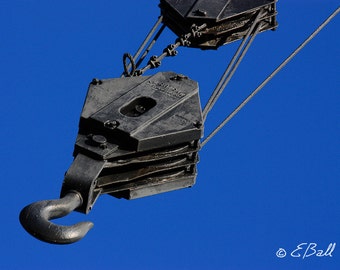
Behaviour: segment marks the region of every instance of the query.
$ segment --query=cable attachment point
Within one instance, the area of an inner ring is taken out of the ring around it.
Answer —
[[[206,28],[207,25],[205,24],[200,25],[202,26],[198,26],[195,24],[194,23],[191,27],[191,33],[194,38],[198,38],[202,36],[202,32],[201,31],[205,28]]]
[[[126,52],[123,56],[124,75],[125,77],[129,77],[134,76],[136,69],[136,65],[134,60],[131,54],[127,53]],[[129,64],[127,62],[127,58],[130,62],[131,67],[131,71],[129,71]]]
[[[162,51],[168,55],[166,56],[176,56],[178,53],[177,49],[176,51],[176,46],[173,44],[169,44],[171,45],[167,45],[169,46]]]
[[[188,34],[181,36],[182,37],[176,39],[176,43],[179,42],[181,46],[185,47],[189,47],[191,44],[192,43],[188,40],[191,35],[189,34]]]
[[[159,60],[157,56],[153,55],[155,56],[152,56],[148,62],[148,66],[149,64],[152,69],[155,68],[159,67],[161,65],[161,61]]]

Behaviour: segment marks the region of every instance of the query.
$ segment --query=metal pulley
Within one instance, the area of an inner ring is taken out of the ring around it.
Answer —
[[[108,194],[120,198],[133,199],[194,185],[196,174],[196,164],[198,160],[199,140],[203,135],[202,116],[197,83],[184,76],[171,72],[163,72],[150,76],[145,76],[104,80],[90,84],[80,120],[79,129],[74,152],[75,160],[66,174],[61,193],[61,197],[74,189],[80,192],[84,201],[78,210],[87,214],[100,194]]]
[[[122,77],[104,80],[94,79],[90,84],[80,118],[78,135],[74,147],[74,161],[65,175],[59,199],[41,201],[25,207],[20,214],[20,222],[29,233],[43,241],[60,244],[72,243],[82,238],[92,226],[91,222],[80,223],[70,226],[55,225],[50,220],[64,216],[74,210],[87,214],[101,194],[108,194],[117,198],[133,199],[193,186],[197,175],[198,152],[201,146],[200,140],[203,135],[203,127],[207,114],[231,77],[257,33],[277,28],[275,0],[160,0],[161,15],[143,43],[134,56],[123,54],[124,72]],[[159,67],[163,58],[177,55],[177,48],[181,46],[196,47],[203,49],[213,49],[239,39],[244,39],[213,93],[212,98],[202,112],[197,82],[190,79],[186,76],[172,72],[160,72],[150,76],[142,76],[147,70]],[[143,69],[140,66],[165,27],[169,27],[178,37],[174,43],[166,47],[160,56],[152,56]],[[163,23],[159,31],[155,34],[157,27]]]
[[[180,37],[192,31],[192,26],[207,25],[187,46],[205,49],[216,49],[221,46],[243,38],[253,23],[254,17],[261,9],[265,15],[262,19],[261,27],[259,31],[272,30],[277,27],[276,16],[276,0],[186,0],[161,0],[160,3],[161,12],[163,16],[163,23],[173,31],[176,35]]]
[[[203,135],[203,126],[208,114],[227,85],[257,34],[267,30],[273,30],[277,27],[276,16],[276,0],[160,0],[161,15],[134,56],[127,53],[123,55],[124,71],[121,78],[102,80],[94,79],[90,84],[79,122],[79,130],[74,149],[74,161],[66,173],[60,195],[60,199],[40,201],[27,206],[20,212],[20,222],[29,233],[43,241],[59,244],[68,244],[80,240],[94,224],[90,222],[83,222],[68,226],[54,224],[50,220],[64,216],[75,210],[87,214],[101,194],[108,194],[118,198],[133,199],[193,186],[197,175],[198,151],[248,102],[313,38],[340,12],[340,7],[335,11],[245,99],[229,114],[213,132],[200,142]],[[178,55],[177,49],[182,46],[206,49],[214,49],[237,40],[242,40],[220,80],[217,84],[203,110],[201,108],[197,82],[190,79],[186,76],[172,72],[160,72],[151,76],[142,76],[146,71],[159,67],[164,58]],[[139,68],[166,26],[178,36],[174,43],[167,46],[160,56],[153,55],[144,67]],[[158,26],[163,24],[156,34]]]
[[[171,72],[163,72],[150,76],[146,76],[100,80],[93,80],[89,87],[79,123],[79,132],[76,140],[74,152],[74,161],[66,173],[61,191],[60,200],[38,202],[24,209],[20,216],[21,222],[27,231],[41,240],[58,244],[71,243],[82,237],[70,237],[70,228],[64,226],[58,230],[58,225],[52,224],[49,220],[63,215],[50,215],[61,201],[73,194],[78,194],[72,197],[75,201],[72,210],[62,210],[66,214],[74,209],[83,213],[88,213],[92,208],[98,197],[103,194],[108,194],[118,198],[133,199],[193,186],[195,182],[196,176],[196,165],[198,161],[199,140],[203,135],[203,121],[197,83],[185,76]],[[87,222],[71,228],[75,235],[84,235],[90,227]]]

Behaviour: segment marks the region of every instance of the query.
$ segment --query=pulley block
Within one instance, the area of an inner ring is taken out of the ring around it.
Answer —
[[[180,37],[192,31],[192,25],[206,25],[199,35],[192,39],[188,46],[204,49],[216,49],[221,46],[243,38],[251,25],[256,14],[261,10],[265,11],[265,16],[263,17],[260,32],[267,30],[272,30],[277,27],[276,16],[276,0],[161,0],[160,3],[161,12],[164,18],[164,24],[172,30],[176,35]]]
[[[90,84],[84,106],[81,115],[74,153],[75,159],[72,165],[66,174],[62,189],[61,196],[76,188],[81,194],[84,201],[83,206],[77,210],[88,213],[99,194],[108,194],[120,198],[133,199],[194,185],[196,174],[196,165],[198,161],[199,140],[203,134],[202,115],[197,83],[185,76],[170,72],[162,72],[151,76],[126,77],[104,80],[95,80]]]

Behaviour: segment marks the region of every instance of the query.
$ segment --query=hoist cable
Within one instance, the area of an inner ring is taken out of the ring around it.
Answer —
[[[219,97],[220,96],[232,77],[247,51],[248,50],[256,35],[257,34],[253,33],[255,27],[260,20],[263,13],[261,10],[256,17],[247,33],[242,42],[239,46],[233,57],[229,63],[227,68],[218,83],[204,108],[202,115],[204,120],[206,119],[207,115],[214,105]],[[253,34],[252,39],[248,40],[252,32]]]
[[[222,128],[254,97],[274,76],[294,58],[312,39],[340,12],[340,6],[312,33],[312,34],[292,52],[274,71],[255,89],[247,98],[243,100],[243,102],[234,109],[231,114],[228,115],[221,123],[218,127],[205,138],[201,144],[201,148],[202,147]]]
[[[213,106],[216,102],[223,91],[226,87],[238,67],[240,63],[244,57],[250,46],[253,42],[261,27],[261,24],[259,24],[252,36],[250,40],[248,42],[234,66],[232,70],[230,72],[227,78],[223,83],[220,88],[220,89],[216,95],[215,99],[211,104],[207,110],[206,109],[205,116],[203,113],[204,120],[204,122],[209,112],[213,107]]]
[[[136,65],[137,69],[151,50],[152,48],[155,44],[161,34],[165,28],[167,26],[163,25],[162,25],[160,29],[157,33],[153,39],[150,43],[148,47],[147,47],[142,55],[138,61]]]
[[[133,57],[133,62],[136,62],[137,60],[137,59],[148,43],[151,38],[154,34],[160,24],[163,20],[163,16],[159,16],[158,20],[156,22],[144,40],[137,51]],[[127,69],[130,69],[132,63],[128,63],[130,64],[127,67]]]
[[[160,66],[162,61],[165,57],[176,56],[178,52],[176,49],[181,46],[189,46],[190,42],[190,38],[199,36],[202,30],[208,26],[205,23],[199,26],[198,26],[194,24],[191,26],[191,32],[187,33],[188,34],[183,35],[175,40],[175,43],[170,44],[165,48],[163,49],[163,53],[159,56],[155,55],[151,57],[146,66],[140,69],[136,70],[135,75],[136,76],[140,76],[144,74],[147,70],[156,68]],[[139,61],[137,66],[139,66]]]

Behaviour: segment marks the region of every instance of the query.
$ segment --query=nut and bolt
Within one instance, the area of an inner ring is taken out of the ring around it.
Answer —
[[[92,86],[93,85],[98,85],[102,84],[102,80],[95,78],[91,81]]]
[[[195,127],[199,129],[202,127],[203,123],[200,121],[196,121],[193,123],[194,127]]]
[[[112,130],[118,127],[119,126],[119,122],[115,120],[108,120],[104,123],[104,127],[109,129],[113,129]]]
[[[96,135],[90,134],[88,136],[87,134],[87,138],[91,141],[89,141],[91,145],[99,147],[103,149],[107,148],[107,140],[104,136],[100,135]]]
[[[137,104],[135,107],[135,111],[140,114],[143,114],[146,110],[146,109],[143,105]]]
[[[170,80],[174,80],[181,81],[185,79],[188,79],[188,77],[182,74],[178,74],[170,78]]]
[[[195,16],[206,16],[207,14],[208,13],[204,10],[198,9],[193,12]]]

